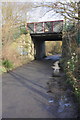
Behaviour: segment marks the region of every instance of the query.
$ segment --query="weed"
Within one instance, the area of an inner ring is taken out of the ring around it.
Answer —
[[[11,61],[7,60],[3,60],[2,63],[2,64],[6,69],[8,71],[13,69],[13,65]]]

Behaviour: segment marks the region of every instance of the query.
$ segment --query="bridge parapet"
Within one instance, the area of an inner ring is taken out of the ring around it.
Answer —
[[[41,22],[27,23],[27,25],[26,29],[29,30],[30,33],[47,33],[45,32],[51,33],[56,32],[57,33],[62,32],[63,28],[63,20],[59,20],[55,21],[51,21]]]

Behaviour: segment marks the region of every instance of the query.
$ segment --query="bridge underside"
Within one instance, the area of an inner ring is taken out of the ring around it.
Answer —
[[[49,41],[62,41],[62,33],[61,32],[55,33],[57,32],[53,33],[49,33],[45,32],[47,33],[32,33],[30,34],[32,38],[33,39],[34,39],[38,41],[38,40]]]
[[[34,50],[35,59],[39,60],[45,57],[46,56],[45,53],[45,41],[62,41],[62,33],[61,32],[59,33],[32,33],[30,34],[34,44],[34,48],[35,52]]]

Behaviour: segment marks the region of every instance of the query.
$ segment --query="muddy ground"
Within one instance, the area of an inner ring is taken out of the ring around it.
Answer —
[[[52,105],[53,109],[55,104],[56,106],[56,107],[58,114],[59,118],[78,118],[79,116],[79,112],[77,100],[75,96],[74,95],[73,89],[71,87],[67,82],[67,79],[65,73],[61,70],[57,73],[53,72],[55,71],[53,69],[52,76],[48,82],[47,81],[48,89],[49,87],[48,93],[53,95],[53,101]]]
[[[72,91],[66,86],[66,82],[65,74],[62,72],[53,75],[53,70],[51,67],[53,63],[53,61],[51,60],[44,60],[40,61],[32,61],[31,63],[23,65],[23,66],[16,69],[7,73],[3,74],[2,79],[2,117],[5,118],[77,118],[78,114],[78,110],[77,101],[74,101],[72,95]]]

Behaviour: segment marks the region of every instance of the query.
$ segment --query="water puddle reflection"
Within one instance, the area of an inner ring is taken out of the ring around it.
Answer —
[[[55,101],[52,99],[51,99],[47,102],[52,103]]]
[[[71,104],[68,100],[66,96],[61,96],[61,99],[59,101],[59,105],[58,112],[62,112],[67,108],[71,107]]]
[[[48,110],[53,112],[55,108],[57,114],[58,111],[58,113],[65,112],[66,108],[68,111],[71,107],[72,106],[70,102],[66,96],[64,95],[63,97],[62,95],[60,99],[56,100],[56,98],[49,98],[48,103],[47,110],[48,108]]]

